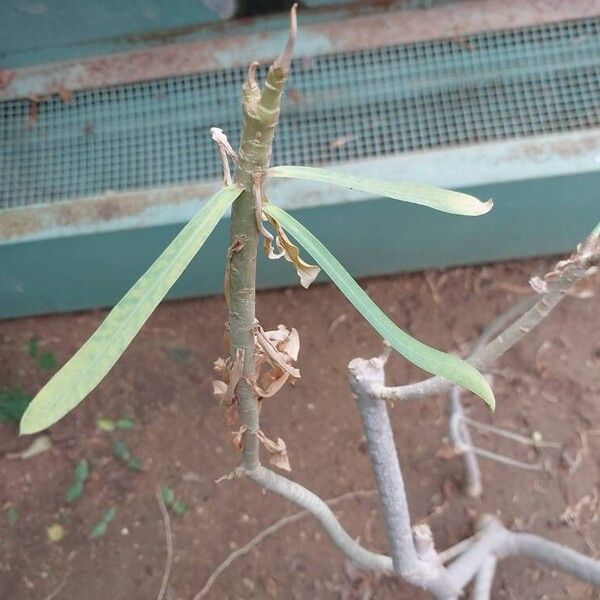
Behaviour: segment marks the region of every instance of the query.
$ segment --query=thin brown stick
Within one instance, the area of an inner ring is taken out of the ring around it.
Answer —
[[[221,573],[225,570],[238,558],[248,553],[255,547],[265,539],[275,533],[284,526],[294,523],[309,515],[308,511],[302,511],[282,518],[263,530],[244,546],[235,550],[213,571],[203,588],[194,596],[193,600],[200,600],[205,597]],[[377,490],[359,490],[349,492],[325,501],[326,505],[333,506],[350,499],[371,497],[377,494]]]
[[[160,490],[158,488],[156,495],[160,509],[164,525],[166,544],[166,563],[160,589],[156,600],[163,600],[165,595],[171,571],[173,559],[173,542],[169,514]]]

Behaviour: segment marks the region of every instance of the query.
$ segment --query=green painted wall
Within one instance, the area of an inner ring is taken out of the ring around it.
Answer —
[[[480,197],[494,197],[495,207],[491,214],[477,218],[463,218],[436,212],[420,207],[383,199],[297,210],[294,214],[321,239],[354,275],[363,276],[548,254],[569,252],[600,220],[600,173],[587,173],[574,176],[552,177],[462,189]],[[87,235],[0,246],[0,317],[6,318],[109,306],[116,302],[174,236],[182,225],[163,225],[140,229]],[[225,219],[170,294],[172,298],[213,294],[221,292],[228,223]],[[259,266],[260,287],[296,285],[295,274],[288,263],[263,259]]]

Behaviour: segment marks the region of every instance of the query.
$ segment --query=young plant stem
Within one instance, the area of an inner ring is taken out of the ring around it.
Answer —
[[[247,381],[255,371],[255,334],[256,261],[259,235],[253,190],[264,183],[271,156],[273,136],[278,122],[281,98],[288,73],[290,51],[287,47],[283,55],[269,69],[262,92],[254,77],[256,63],[251,64],[243,91],[243,129],[237,164],[236,181],[246,189],[233,204],[232,210],[230,236],[231,252],[227,267],[229,271],[226,281],[229,288],[226,293],[229,299],[229,328],[232,361],[241,350],[243,354],[243,366],[242,377],[236,389],[240,419],[244,430],[242,441],[243,446],[242,469],[250,472],[260,465],[258,432],[259,428],[259,407],[256,395]],[[295,8],[293,8],[290,38],[295,37]]]

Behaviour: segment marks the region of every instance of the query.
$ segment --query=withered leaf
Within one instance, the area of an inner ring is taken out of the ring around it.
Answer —
[[[258,323],[255,329],[256,349],[255,373],[247,380],[259,398],[271,397],[282,388],[289,379],[294,380],[300,378],[300,371],[291,365],[298,357],[300,345],[298,333],[295,329],[288,330],[284,325],[279,325],[277,329],[265,332]]]
[[[267,214],[267,218],[274,227],[276,231],[275,243],[280,252],[274,252],[271,240],[265,236],[264,248],[265,254],[271,259],[278,259],[283,256],[287,261],[293,264],[299,276],[301,285],[307,289],[320,272],[320,267],[305,262],[300,256],[300,252],[298,247],[290,241],[280,224],[272,217]]]
[[[271,454],[269,461],[269,463],[276,467],[289,472],[291,469],[286,445],[283,439],[278,437],[276,442],[268,438],[263,432],[259,430],[258,435],[260,441],[268,452]]]
[[[288,353],[280,351],[272,342],[270,338],[274,337],[275,341],[279,335],[281,330],[274,332],[269,332],[269,334],[275,334],[275,336],[270,336],[266,334],[260,325],[257,325],[256,330],[256,338],[259,345],[264,352],[274,364],[278,366],[284,371],[294,378],[300,378],[300,373],[298,369],[291,366],[289,363],[292,358]],[[287,338],[290,335],[286,328]]]

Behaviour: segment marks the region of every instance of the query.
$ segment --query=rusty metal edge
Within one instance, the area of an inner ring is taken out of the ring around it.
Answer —
[[[340,20],[308,24],[303,26],[296,55],[304,57],[426,40],[456,38],[478,32],[517,28],[567,20],[587,18],[600,15],[600,0],[533,0],[526,2],[519,0],[459,0],[455,3],[424,9],[386,12],[365,16],[348,17]],[[22,98],[40,99],[55,94],[64,95],[74,91],[150,80],[247,65],[249,57],[261,61],[271,60],[284,40],[287,32],[283,31],[230,35],[203,41],[165,45],[145,50],[17,69],[0,69],[0,101]]]
[[[559,134],[529,137],[505,141],[374,158],[328,166],[331,170],[387,179],[392,171],[395,179],[419,182],[455,189],[514,181],[600,171],[600,128]],[[199,210],[204,200],[212,195],[220,185],[218,181],[197,184],[122,192],[108,192],[104,195],[0,211],[0,246],[22,242],[160,225],[185,223]],[[360,201],[372,198],[369,194],[308,181],[272,178],[267,192],[284,208],[291,210]]]
[[[37,238],[43,231],[52,231],[54,235],[76,235],[83,230],[98,232],[113,230],[117,222],[120,228],[136,228],[168,222],[189,220],[191,211],[200,209],[203,201],[215,193],[219,187],[219,182],[204,182],[195,184],[119,192],[109,191],[102,195],[79,198],[64,201],[0,210],[0,243],[10,243]]]

